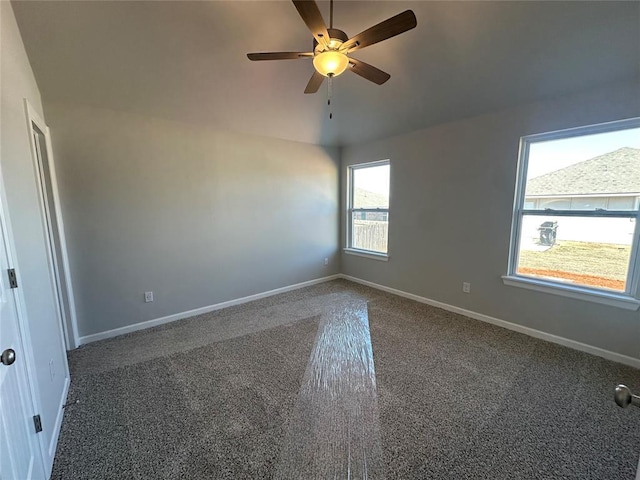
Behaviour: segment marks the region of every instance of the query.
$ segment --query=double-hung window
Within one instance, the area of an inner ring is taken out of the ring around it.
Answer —
[[[638,218],[640,201],[640,118],[528,136],[521,139],[517,186],[514,207],[508,276],[504,277],[505,283],[633,309],[638,309],[640,271]]]
[[[348,170],[348,198],[347,253],[363,254],[386,260],[388,252],[389,204],[390,164],[388,160],[369,163],[359,164],[350,166]]]

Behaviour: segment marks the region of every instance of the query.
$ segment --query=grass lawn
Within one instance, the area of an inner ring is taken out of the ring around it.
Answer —
[[[630,255],[631,246],[583,242],[560,241],[548,250],[541,252],[526,250],[521,250],[519,259],[518,273],[528,275],[557,278],[571,281],[577,284],[601,287],[624,291]]]

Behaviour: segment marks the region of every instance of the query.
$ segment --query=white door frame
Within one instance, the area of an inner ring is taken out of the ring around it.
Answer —
[[[38,113],[25,98],[24,104],[28,127],[30,145],[33,159],[35,176],[39,193],[39,198],[44,230],[47,235],[47,255],[53,283],[56,288],[56,301],[67,351],[74,349],[80,346],[74,296],[70,273],[65,234],[56,174],[55,164],[51,144],[50,130]],[[33,140],[33,124],[39,129],[45,137],[47,166],[49,173],[54,206],[50,205],[46,193],[46,188],[44,168],[41,162],[41,157],[38,153],[39,145]],[[53,214],[58,230],[57,235],[51,229]],[[57,250],[62,260],[62,266],[58,263]],[[63,288],[62,280],[63,276],[66,288]],[[64,308],[67,304],[68,311]]]
[[[15,303],[21,350],[26,367],[26,380],[28,401],[29,405],[25,405],[34,415],[41,411],[39,400],[39,392],[36,380],[35,359],[33,353],[31,337],[27,319],[25,302],[20,288],[13,290],[13,299]],[[0,166],[0,225],[4,238],[6,249],[6,256],[9,263],[19,275],[20,270],[17,256],[8,208],[1,165]],[[41,441],[35,446],[39,454],[37,470],[44,474],[46,445]],[[7,272],[0,272],[1,275]],[[17,281],[20,282],[20,276]]]

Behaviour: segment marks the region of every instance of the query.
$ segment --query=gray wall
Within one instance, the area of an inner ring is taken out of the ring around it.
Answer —
[[[339,162],[337,150],[281,140],[230,133],[121,112],[55,103],[45,104],[47,121],[51,131],[81,337],[338,273],[338,206]],[[143,303],[144,291],[154,291],[154,303]],[[324,265],[324,257],[329,257],[329,266]]]
[[[23,102],[25,97],[37,112],[42,115],[41,97],[25,51],[10,3],[0,0],[0,43],[2,47],[0,58],[0,166],[3,182],[1,186],[6,199],[10,232],[15,248],[13,252],[19,283],[18,295],[28,331],[22,333],[33,346],[33,366],[36,400],[42,417],[45,448],[49,447],[54,431],[54,424],[58,414],[67,375],[66,358],[57,311],[54,289],[48,265],[47,247],[44,226],[40,208],[39,195],[29,141],[29,130]],[[18,359],[26,353],[19,350]],[[50,375],[50,361],[54,375]]]
[[[366,280],[640,359],[640,313],[504,285],[500,276],[506,274],[519,142],[520,136],[632,117],[640,115],[640,86],[636,84],[620,84],[593,91],[442,125],[370,143],[347,147],[342,150],[342,182],[349,164],[386,159],[391,159],[391,180],[389,262],[384,262],[342,254],[342,273]],[[462,294],[462,281],[472,282],[471,294]]]

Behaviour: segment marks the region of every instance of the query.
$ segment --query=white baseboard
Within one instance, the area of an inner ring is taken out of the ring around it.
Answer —
[[[45,466],[46,471],[45,473],[47,479],[51,474],[55,455],[64,415],[64,406],[66,402],[70,384],[70,377],[67,375],[60,400],[58,412],[53,428],[52,436],[47,451],[47,458],[46,456],[47,463]]]
[[[462,315],[530,336],[591,354],[640,369],[640,358],[636,358],[617,353],[569,339],[551,334],[493,317],[413,294],[389,287],[381,285],[344,274],[340,274],[339,277],[347,280],[380,290]]]
[[[80,344],[85,344],[145,329],[221,309],[245,303],[340,278],[393,294],[455,313],[537,338],[591,354],[640,369],[640,358],[635,358],[569,339],[469,310],[396,289],[343,274],[337,274],[320,278],[228,301],[142,322],[135,324],[85,336],[79,338]]]
[[[313,285],[341,278],[340,274],[337,274],[320,278],[264,292],[207,306],[162,317],[90,335],[79,337],[79,345],[85,344],[129,333],[136,331],[150,328],[186,318],[241,304],[283,293]]]

